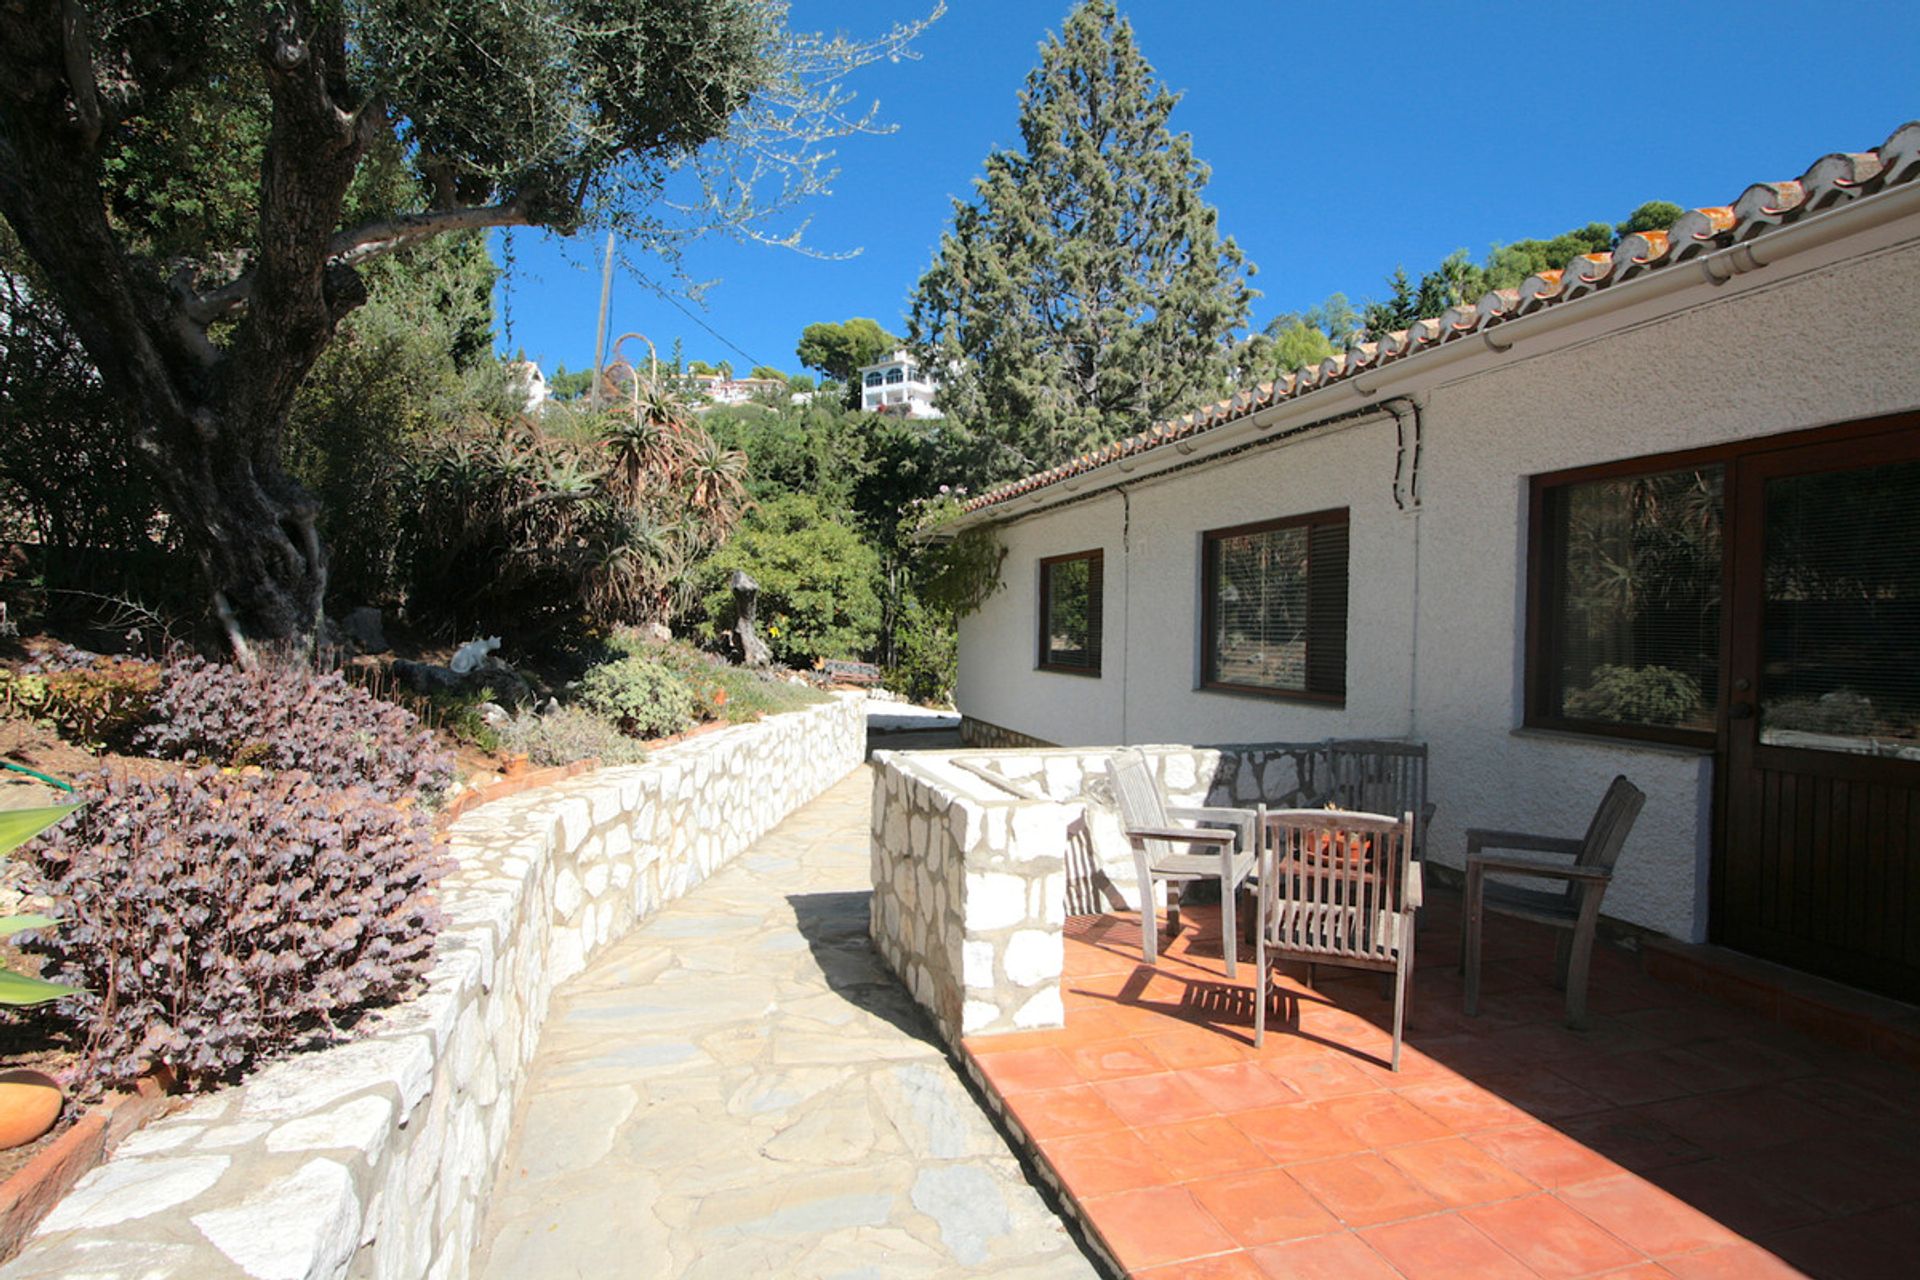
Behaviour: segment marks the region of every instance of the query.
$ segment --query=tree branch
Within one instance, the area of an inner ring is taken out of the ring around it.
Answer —
[[[102,116],[93,62],[87,15],[79,0],[61,0],[62,43],[65,71],[81,127],[84,148],[90,150],[97,144],[102,128]]]
[[[498,227],[531,225],[532,220],[517,200],[498,205],[432,210],[377,220],[334,234],[327,247],[328,266],[353,266],[416,241],[444,234]],[[204,326],[245,304],[252,292],[255,272],[248,271],[229,283],[203,294],[196,294],[184,300],[182,306],[192,319]]]

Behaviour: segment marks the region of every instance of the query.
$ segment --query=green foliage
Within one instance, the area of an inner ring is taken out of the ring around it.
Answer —
[[[733,569],[745,569],[760,585],[758,616],[761,632],[779,661],[790,666],[808,666],[816,657],[855,658],[872,650],[882,620],[876,583],[880,570],[879,556],[845,525],[830,517],[813,497],[795,492],[761,504],[743,520],[733,539],[704,565],[706,612],[720,631],[734,625],[734,600],[726,582]]]
[[[746,723],[763,716],[798,710],[828,701],[829,695],[820,690],[766,673],[738,667],[722,666],[711,670],[710,676],[725,695],[716,708],[717,714],[731,723]]]
[[[404,255],[378,261],[368,267],[370,301],[347,319],[303,386],[289,421],[287,450],[290,469],[322,501],[321,525],[329,546],[329,589],[342,604],[396,599],[405,587],[400,551],[419,496],[412,486],[412,471],[437,435],[471,421],[505,421],[518,406],[507,393],[505,372],[492,355],[493,321],[491,296],[497,274],[481,236],[473,235],[429,243]]]
[[[906,601],[895,633],[895,661],[887,672],[887,687],[920,703],[951,704],[957,679],[958,634],[953,614],[910,596]]]
[[[1615,723],[1658,726],[1678,725],[1696,717],[1701,705],[1701,690],[1696,680],[1681,671],[1658,665],[1638,667],[1599,665],[1592,670],[1587,687],[1565,694],[1564,713],[1571,718]]]
[[[1178,99],[1160,84],[1109,0],[1087,0],[1071,12],[1060,34],[1049,39],[1021,97],[1020,148],[991,153],[970,201],[956,201],[952,224],[913,298],[910,333],[924,360],[954,370],[940,397],[950,426],[972,434],[979,447],[956,477],[977,485],[1054,465],[1078,451],[1122,437],[1218,394],[1229,376],[1232,332],[1248,318],[1251,268],[1232,239],[1219,236],[1216,211],[1204,198],[1208,171],[1169,120]]]
[[[575,695],[582,706],[614,723],[622,733],[638,738],[659,737],[682,732],[695,723],[695,699],[684,678],[658,659],[635,656],[622,658],[590,668],[579,683]]]
[[[78,811],[82,805],[70,804],[29,809],[0,811],[0,860],[8,856],[44,831]],[[80,993],[82,988],[51,982],[0,966],[0,1006],[29,1006]],[[0,939],[25,931],[45,929],[58,923],[47,916],[21,914],[0,917]]]
[[[16,673],[0,667],[0,711],[45,722],[74,743],[92,750],[125,749],[138,728],[149,718],[160,689],[160,666],[138,658],[97,655],[63,647],[28,664]]]
[[[566,765],[597,758],[603,765],[634,763],[646,758],[648,751],[642,743],[622,733],[618,727],[607,719],[581,707],[564,706],[543,715],[522,711],[499,730],[500,747],[508,753],[525,754],[533,766],[545,767]]]
[[[555,372],[548,380],[549,398],[563,402],[574,400],[586,395],[590,391],[593,378],[592,369],[569,371],[563,363],[556,366]]]
[[[873,319],[856,317],[841,323],[815,323],[805,327],[795,353],[801,363],[845,385],[853,385],[857,369],[883,359],[900,345],[900,340],[887,332]]]
[[[751,370],[749,375],[751,379],[786,381],[788,376],[780,370],[771,366],[763,365],[756,365]]]

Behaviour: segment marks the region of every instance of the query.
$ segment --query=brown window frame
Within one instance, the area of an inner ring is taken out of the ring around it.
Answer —
[[[1038,571],[1037,670],[1059,674],[1098,677],[1102,674],[1104,615],[1104,549],[1094,549],[1041,558]],[[1087,640],[1090,662],[1086,665],[1051,661],[1049,619],[1050,581],[1053,569],[1059,565],[1079,561],[1090,561],[1089,592],[1089,631]]]
[[[1201,690],[1338,707],[1346,705],[1347,669],[1350,653],[1343,627],[1340,690],[1287,689],[1217,679],[1217,658],[1212,641],[1218,601],[1216,571],[1218,545],[1224,540],[1293,527],[1340,526],[1348,530],[1348,555],[1343,575],[1347,598],[1343,611],[1350,620],[1351,596],[1351,508],[1342,507],[1203,531],[1201,554],[1202,600],[1200,622]],[[1312,631],[1310,598],[1308,632]],[[1303,668],[1311,672],[1310,656]],[[1311,535],[1309,531],[1309,560],[1311,556]]]

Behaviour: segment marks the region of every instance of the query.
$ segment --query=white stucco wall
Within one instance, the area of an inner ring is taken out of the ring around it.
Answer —
[[[1169,741],[1214,743],[1361,735],[1413,735],[1431,744],[1430,791],[1440,807],[1428,848],[1445,862],[1459,863],[1467,824],[1579,834],[1610,777],[1624,772],[1650,794],[1607,900],[1607,914],[1690,940],[1705,937],[1713,778],[1708,754],[1521,730],[1527,479],[1542,472],[1855,420],[1920,407],[1920,251],[1908,226],[1907,243],[1845,253],[1715,291],[1704,285],[1679,296],[1665,316],[1627,315],[1626,324],[1550,351],[1467,364],[1449,381],[1412,389],[1426,404],[1419,515],[1398,512],[1392,499],[1396,441],[1390,418],[1319,432],[1110,493],[1002,525],[1007,589],[962,623],[959,707],[969,716],[1063,745]],[[1348,695],[1344,709],[1198,690],[1201,531],[1341,506],[1351,509]],[[1037,558],[1096,545],[1106,549],[1105,669],[1098,681],[1035,670]],[[1328,414],[1356,407],[1352,395],[1328,403]],[[1399,391],[1389,378],[1377,388],[1380,399]]]

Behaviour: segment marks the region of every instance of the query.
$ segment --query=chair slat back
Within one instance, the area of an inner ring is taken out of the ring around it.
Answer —
[[[1169,825],[1164,799],[1144,754],[1134,748],[1114,752],[1107,769],[1124,827],[1165,827]],[[1174,852],[1169,842],[1161,840],[1145,841],[1149,861],[1161,859]]]
[[[1338,811],[1293,809],[1269,811],[1261,867],[1261,894],[1266,946],[1274,952],[1391,964],[1404,947],[1413,924],[1406,899],[1412,856],[1413,817]]]
[[[1334,803],[1361,812],[1388,814],[1413,813],[1417,819],[1425,813],[1427,797],[1427,773],[1428,751],[1425,744],[1380,740],[1349,739],[1329,741],[1326,751],[1331,784],[1327,789]]]
[[[1585,835],[1582,851],[1576,859],[1578,865],[1611,871],[1646,799],[1645,794],[1622,774],[1613,780],[1598,807]]]

